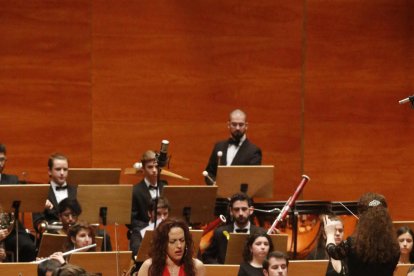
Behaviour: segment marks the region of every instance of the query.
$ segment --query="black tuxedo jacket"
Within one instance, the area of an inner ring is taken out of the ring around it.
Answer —
[[[137,227],[140,228],[144,227],[148,224],[149,220],[148,211],[148,206],[151,201],[151,196],[148,188],[143,178],[143,180],[137,184],[133,188],[132,196],[131,217],[131,230]],[[158,186],[161,194],[163,188],[167,183],[161,180]]]
[[[224,264],[227,249],[227,245],[228,241],[226,236],[222,232],[226,231],[231,234],[234,230],[234,223],[217,228],[214,232],[212,239],[211,237],[210,245],[205,251],[202,256],[202,261],[206,264]],[[263,228],[255,226],[251,222],[250,229],[250,233],[252,233]]]
[[[261,149],[252,143],[246,138],[236,154],[231,164],[232,165],[261,165],[262,158],[262,154]],[[209,173],[210,177],[214,179],[216,178],[218,162],[217,152],[221,151],[223,154],[221,158],[221,165],[226,165],[227,154],[228,144],[229,146],[228,140],[217,142],[215,145],[210,156],[208,164],[205,170]],[[210,181],[206,178],[205,180],[207,184],[211,185]]]
[[[55,195],[53,189],[52,185],[50,185],[48,195],[48,200],[53,204],[53,208],[51,209],[45,209],[43,213],[34,213],[33,216],[33,222],[35,229],[38,229],[38,224],[42,221],[46,220],[49,223],[57,221],[59,221],[58,203]],[[73,185],[69,185],[67,186],[68,192],[68,198],[72,199],[76,199],[77,195],[77,186]]]
[[[16,175],[2,174],[1,173],[1,177],[0,184],[19,184],[19,181],[17,176]]]

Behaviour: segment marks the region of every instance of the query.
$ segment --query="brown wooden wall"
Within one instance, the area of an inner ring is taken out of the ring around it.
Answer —
[[[190,178],[193,184],[203,184],[202,174],[214,142],[227,137],[226,119],[233,108],[243,108],[248,114],[250,139],[263,148],[265,164],[276,165],[274,198],[284,200],[293,192],[304,172],[312,178],[305,190],[304,199],[353,200],[366,191],[378,191],[388,196],[394,217],[398,219],[413,219],[414,207],[411,202],[414,192],[410,177],[414,167],[413,146],[414,112],[408,105],[400,106],[396,102],[414,92],[414,1],[406,0],[211,1],[112,1],[12,1],[2,0],[0,12],[0,111],[0,141],[8,146],[8,172],[19,174],[26,171],[30,181],[47,182],[46,163],[48,155],[56,151],[68,154],[72,167],[130,167],[146,149],[158,149],[162,139],[170,139],[171,170]],[[122,176],[122,183],[135,183],[138,178]]]

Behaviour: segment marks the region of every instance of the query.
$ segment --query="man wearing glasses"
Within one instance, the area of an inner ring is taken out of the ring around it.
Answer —
[[[15,175],[3,174],[3,171],[5,167],[5,164],[7,160],[6,153],[6,148],[4,144],[0,144],[0,184],[18,184],[19,182],[18,177]]]
[[[261,165],[262,155],[261,149],[252,143],[247,139],[246,134],[248,127],[247,116],[242,110],[236,109],[230,113],[228,124],[228,128],[231,136],[228,140],[221,141],[215,144],[208,163],[206,170],[209,176],[204,179],[209,186],[213,184],[211,180],[215,181],[217,170],[217,165],[224,165],[228,166],[235,165]],[[221,156],[217,153],[221,152]]]

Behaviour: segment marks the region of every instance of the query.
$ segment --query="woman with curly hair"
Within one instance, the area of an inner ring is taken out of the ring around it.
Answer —
[[[263,230],[259,230],[252,233],[247,239],[244,247],[243,254],[244,263],[241,264],[239,269],[238,276],[263,276],[263,262],[267,257],[269,253],[273,251],[273,244],[271,239],[267,233]]]
[[[399,259],[400,250],[384,196],[374,193],[365,193],[360,199],[358,204],[359,220],[357,227],[353,235],[338,245],[335,244],[335,225],[328,217],[324,217],[325,229],[327,240],[326,250],[331,257],[338,260],[347,258],[348,266],[348,276],[367,276],[371,275],[380,276],[392,276]]]
[[[176,219],[168,219],[159,224],[159,225],[155,231],[150,251],[150,258],[145,261],[138,272],[138,276],[193,276],[205,276],[205,269],[203,263],[196,259],[192,258],[194,250],[193,240],[188,227],[184,221]]]
[[[397,231],[397,238],[400,248],[400,256],[399,263],[402,264],[407,264],[414,263],[414,259],[413,242],[414,234],[412,230],[408,227],[406,226],[401,226]]]
[[[92,244],[95,243],[95,229],[90,225],[86,222],[82,221],[80,221],[69,227],[67,235],[67,240],[65,245],[64,246],[64,251],[68,251],[74,249],[84,247]],[[86,251],[96,251],[96,248],[90,248],[90,249]]]

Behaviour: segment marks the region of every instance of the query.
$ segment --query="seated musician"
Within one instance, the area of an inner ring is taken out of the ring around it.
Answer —
[[[15,251],[16,253],[16,233],[15,229],[11,230],[0,228],[0,262],[11,262],[16,260]],[[26,230],[23,224],[19,221],[18,227],[19,253],[19,261],[26,262],[34,260],[36,255],[36,250],[35,246],[34,239]],[[8,174],[3,173],[6,163],[7,159],[6,152],[6,147],[4,144],[0,144],[0,185],[13,184],[19,184],[18,176],[14,175]],[[9,220],[5,218],[11,218],[12,214],[0,212],[0,216],[2,221]],[[8,225],[0,225],[5,227]]]
[[[63,248],[65,252],[71,250],[80,248],[96,243],[95,238],[95,231],[94,227],[83,221],[80,221],[70,226],[68,232],[67,236],[67,240]],[[92,248],[85,250],[92,252],[96,251],[96,248]]]
[[[327,269],[326,276],[335,276],[346,275],[347,267],[345,259],[341,260],[336,260],[330,257],[329,256],[326,251],[326,236],[322,218],[321,221],[318,237],[318,243],[316,247],[308,256],[307,260],[317,260],[315,259],[325,260],[329,259],[329,261]],[[332,222],[334,224],[335,230],[334,236],[335,244],[338,245],[344,240],[344,226],[343,222],[339,217],[335,216],[329,216],[329,218]]]
[[[38,271],[38,276],[52,276],[54,271],[56,270],[63,265],[67,263],[66,262],[63,256],[62,252],[56,252],[49,256],[49,259],[39,263],[37,271]]]
[[[407,264],[414,263],[414,259],[413,242],[414,234],[410,227],[405,226],[401,226],[397,231],[397,237],[400,248],[400,256],[399,263],[402,264]]]
[[[156,154],[154,151],[148,150],[143,155],[141,160],[142,164],[142,168],[144,177],[142,181],[137,184],[133,187],[132,198],[131,222],[130,229],[131,230],[139,228],[146,227],[150,219],[148,213],[148,206],[151,201],[155,199],[158,194],[158,198],[159,197],[163,187],[167,183],[164,181],[160,181],[160,183],[157,183],[158,170],[156,159]]]
[[[269,252],[268,258],[264,260],[263,265],[263,272],[265,276],[288,276],[288,268],[289,260],[287,256],[287,255],[282,252],[278,251],[274,251],[270,253]]]
[[[273,251],[273,244],[271,239],[269,235],[264,231],[256,231],[249,235],[246,241],[243,251],[243,255],[244,263],[241,264],[239,269],[238,276],[263,276],[263,262],[267,257],[269,252]]]
[[[203,262],[209,264],[224,264],[228,241],[229,233],[251,233],[257,231],[262,228],[253,225],[250,221],[250,217],[253,212],[253,207],[251,199],[245,194],[241,193],[237,193],[232,196],[230,200],[230,214],[232,217],[234,222],[220,227],[215,230],[210,242],[210,246],[206,249],[202,256]]]
[[[58,209],[58,205],[63,199],[67,198],[76,199],[77,187],[73,185],[69,185],[66,181],[68,174],[68,170],[69,162],[67,157],[61,154],[55,153],[50,156],[48,160],[48,172],[50,179],[50,185],[48,197],[45,204],[45,209],[43,213],[37,213],[33,214],[33,221],[34,227],[36,231],[41,232],[39,228],[40,224],[43,223],[51,224],[55,222],[59,221]]]
[[[79,217],[82,213],[82,209],[77,199],[66,198],[58,204],[59,218],[62,225],[62,230],[48,229],[47,230],[48,233],[58,234],[62,234],[67,235],[68,233],[69,227],[77,222]],[[112,251],[112,248],[110,236],[108,233],[105,233],[106,244],[106,250],[104,249],[105,244],[103,242],[101,250],[102,251]],[[95,231],[97,236],[101,237],[105,236],[102,229],[96,229]],[[45,228],[56,228],[52,226],[52,227],[48,226]]]
[[[194,244],[188,226],[184,221],[175,219],[167,219],[160,224],[155,231],[150,251],[151,258],[146,260],[141,267],[137,276],[160,275],[195,276],[201,276],[205,275],[205,269],[203,263],[197,259],[193,259],[194,251]]]
[[[154,220],[155,222],[154,215],[155,201],[151,201],[148,207],[148,214],[150,218],[150,222],[148,223],[146,227],[133,229],[130,240],[130,249],[132,252],[133,259],[137,254],[139,248],[147,230],[154,230]],[[163,221],[168,218],[170,210],[170,206],[168,201],[166,198],[160,197],[157,204],[157,222],[156,227]]]

